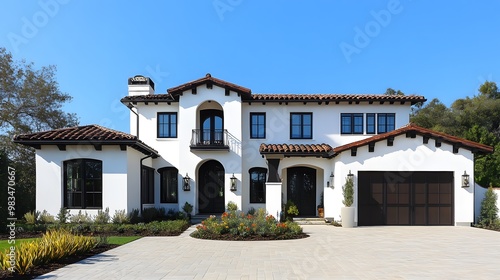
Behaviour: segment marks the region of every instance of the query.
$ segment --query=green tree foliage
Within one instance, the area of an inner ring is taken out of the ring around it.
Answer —
[[[354,200],[354,182],[352,176],[347,176],[345,185],[343,187],[342,185],[342,190],[343,196],[344,198],[342,202],[345,206],[345,207],[349,207],[353,204]]]
[[[388,88],[385,93],[385,95],[405,95],[402,91],[398,90],[397,91],[391,88]]]
[[[411,118],[411,122],[423,127],[446,133],[491,146],[495,147],[495,153],[488,155],[476,155],[475,168],[475,181],[482,186],[486,186],[491,183],[494,185],[500,185],[500,100],[497,86],[495,82],[487,81],[479,87],[477,96],[470,98],[459,99],[453,102],[449,108],[437,99],[433,100],[425,106],[413,111]]]
[[[498,218],[497,213],[498,215],[498,209],[496,205],[497,198],[497,194],[493,191],[492,187],[490,186],[487,191],[483,200],[481,204],[480,216],[479,219],[479,224],[486,227],[494,225]]]
[[[0,48],[0,149],[4,150],[12,165],[16,170],[16,212],[21,218],[24,213],[34,210],[35,188],[35,165],[34,150],[24,146],[15,144],[11,141],[15,134],[29,133],[77,125],[77,119],[75,115],[66,113],[61,110],[63,104],[71,100],[71,96],[59,90],[59,86],[55,78],[56,70],[55,66],[49,66],[36,69],[33,64],[22,61],[15,61],[10,53],[4,48]]]

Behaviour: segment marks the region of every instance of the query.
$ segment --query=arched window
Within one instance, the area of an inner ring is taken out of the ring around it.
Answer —
[[[102,161],[90,159],[75,159],[71,160],[65,161],[63,165],[64,171],[64,207],[71,209],[102,208]]]
[[[250,203],[265,203],[265,186],[267,171],[267,169],[263,168],[255,167],[257,168],[252,168],[249,170],[250,176]]]
[[[178,170],[173,167],[165,167],[158,170],[160,177],[160,203],[178,203]]]

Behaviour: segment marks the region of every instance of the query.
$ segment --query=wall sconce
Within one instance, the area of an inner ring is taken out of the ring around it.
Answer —
[[[351,170],[349,170],[349,174],[347,175],[348,177],[348,179],[352,180],[354,176],[355,175],[351,173]]]
[[[329,181],[327,181],[327,187],[332,187],[330,188],[334,189],[334,184],[333,186],[334,179],[334,175],[332,171],[329,177]]]
[[[183,190],[186,191],[190,191],[190,179],[192,179],[188,176],[187,172],[185,177],[183,177],[183,182],[184,182],[183,186]]]
[[[462,176],[462,187],[465,188],[470,186],[469,176],[466,172],[465,170],[464,173]]]
[[[232,176],[230,179],[230,191],[234,191],[233,192],[237,190],[236,184],[237,180],[238,179],[234,176],[234,172]]]

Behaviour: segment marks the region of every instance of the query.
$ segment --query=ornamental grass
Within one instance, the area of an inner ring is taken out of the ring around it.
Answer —
[[[278,222],[275,217],[266,213],[264,209],[259,209],[254,215],[242,213],[234,210],[223,213],[220,219],[212,215],[196,227],[196,231],[191,234],[192,237],[204,239],[233,240],[261,240],[284,239],[291,239],[304,237],[302,229],[297,223],[289,221],[285,222]]]

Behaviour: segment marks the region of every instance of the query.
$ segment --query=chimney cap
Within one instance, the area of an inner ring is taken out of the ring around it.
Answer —
[[[154,91],[154,84],[153,80],[148,77],[146,77],[141,75],[137,75],[128,79],[128,85],[150,85],[150,86]]]

